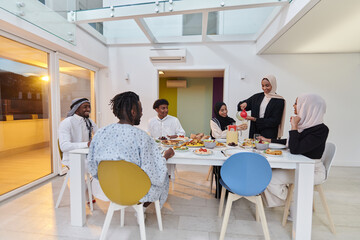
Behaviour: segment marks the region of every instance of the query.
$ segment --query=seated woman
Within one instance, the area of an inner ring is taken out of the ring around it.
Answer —
[[[268,142],[287,144],[291,153],[294,154],[301,154],[315,161],[314,183],[315,185],[321,183],[325,178],[326,170],[321,160],[325,147],[329,131],[328,127],[323,122],[323,118],[326,111],[326,104],[323,98],[315,94],[303,94],[298,97],[294,105],[293,104],[295,116],[290,118],[291,125],[291,129],[289,132],[289,138],[277,140],[260,137],[261,140],[270,141]],[[274,207],[284,205],[288,192],[288,184],[293,183],[295,170],[275,169],[273,171],[272,180],[263,194],[265,196],[264,201],[268,207]]]
[[[212,138],[226,138],[227,130],[227,126],[229,125],[233,125],[236,123],[234,119],[228,116],[228,112],[226,104],[223,102],[217,102],[214,106],[214,113],[215,117],[210,120],[210,124],[211,130],[210,134]],[[216,198],[220,198],[221,189],[221,185],[219,184],[220,176],[220,171],[221,167],[219,166],[213,166],[213,172],[215,175],[216,188],[216,192],[215,196]],[[240,130],[246,130],[247,128],[247,124],[245,123],[246,124],[242,124],[237,127]]]
[[[227,126],[229,125],[233,125],[236,123],[234,119],[228,116],[228,112],[226,104],[223,102],[217,102],[214,106],[214,113],[215,117],[210,120],[210,124],[211,130],[210,134],[212,138],[226,138],[227,130]],[[246,130],[247,128],[247,124],[242,124],[238,126],[238,130]]]
[[[101,161],[106,160],[125,160],[136,164],[150,177],[151,185],[149,192],[140,200],[146,208],[153,201],[160,200],[161,207],[167,199],[169,186],[169,179],[166,166],[166,160],[174,155],[174,150],[170,148],[164,152],[164,156],[162,156],[157,144],[146,132],[134,126],[140,124],[140,119],[142,115],[142,109],[140,100],[138,95],[133,92],[125,92],[115,96],[110,102],[114,115],[119,119],[118,123],[111,124],[97,131],[90,145],[88,157],[88,165],[89,171],[93,177],[93,188],[95,196],[103,200],[108,200],[100,187],[98,179],[98,166]]]

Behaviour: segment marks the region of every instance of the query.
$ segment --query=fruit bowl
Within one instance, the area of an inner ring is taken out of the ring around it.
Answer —
[[[263,150],[265,150],[269,148],[269,142],[265,142],[261,141],[262,142],[256,141],[255,144],[256,149]]]

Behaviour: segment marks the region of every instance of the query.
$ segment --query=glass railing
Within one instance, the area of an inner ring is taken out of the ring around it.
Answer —
[[[66,8],[66,4],[63,4],[64,1],[52,1],[52,9],[45,5],[44,4],[45,1],[29,0],[0,0],[0,7],[6,11],[13,14],[42,29],[72,44],[76,44],[75,32],[76,26],[74,23],[67,21],[67,17],[68,11]]]

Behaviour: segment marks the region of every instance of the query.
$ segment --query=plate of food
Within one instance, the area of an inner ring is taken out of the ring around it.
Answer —
[[[185,152],[189,150],[189,148],[185,146],[175,146],[173,147],[174,151],[181,152]]]
[[[249,139],[244,139],[243,143],[242,141],[242,146],[246,148],[251,148],[255,147],[255,143],[254,143],[253,139],[247,138]]]
[[[204,147],[204,142],[200,140],[196,139],[194,139],[188,142],[183,143],[182,145],[186,146],[190,148]]]
[[[264,152],[266,155],[278,157],[282,156],[282,152],[283,151],[279,150],[266,149]]]
[[[162,145],[163,145],[167,147],[171,147],[176,146],[182,143],[182,141],[180,140],[163,140],[161,141]]]
[[[276,143],[270,143],[269,146],[270,149],[285,149],[286,147],[287,146],[282,144]]]
[[[226,146],[226,144],[225,143],[216,141],[216,148],[225,148]]]
[[[213,151],[210,150],[205,148],[202,148],[192,151],[197,155],[205,156],[213,154]]]

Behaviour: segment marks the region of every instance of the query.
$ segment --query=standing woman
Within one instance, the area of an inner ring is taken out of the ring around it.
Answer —
[[[236,123],[234,119],[228,116],[228,112],[226,104],[223,102],[217,102],[214,106],[214,113],[215,117],[210,120],[210,124],[211,130],[210,134],[212,138],[226,138],[227,130],[227,126],[229,125],[233,125]],[[246,130],[247,128],[247,124],[243,124],[238,126],[239,131],[240,130]]]
[[[239,102],[238,107],[238,111],[245,109],[247,111],[251,111],[251,116],[247,116],[246,119],[251,121],[249,134],[249,138],[253,138],[254,134],[259,134],[267,138],[280,138],[283,133],[284,120],[285,112],[285,102],[284,98],[276,93],[277,85],[276,78],[272,75],[268,75],[262,79],[261,83],[263,92],[255,94],[246,100]]]
[[[289,139],[282,139],[278,140],[274,139],[268,139],[260,137],[261,140],[278,143],[287,143],[291,153],[294,154],[301,154],[315,161],[314,178],[314,184],[316,185],[322,182],[325,178],[326,170],[321,160],[325,147],[329,131],[328,127],[323,122],[323,118],[326,111],[326,104],[323,98],[315,94],[303,94],[298,97],[294,105],[293,104],[295,116],[290,118],[291,125],[291,129],[289,132]],[[264,201],[268,207],[284,206],[288,191],[287,185],[294,182],[294,170],[274,169],[272,175],[271,181],[264,193],[265,196]]]

